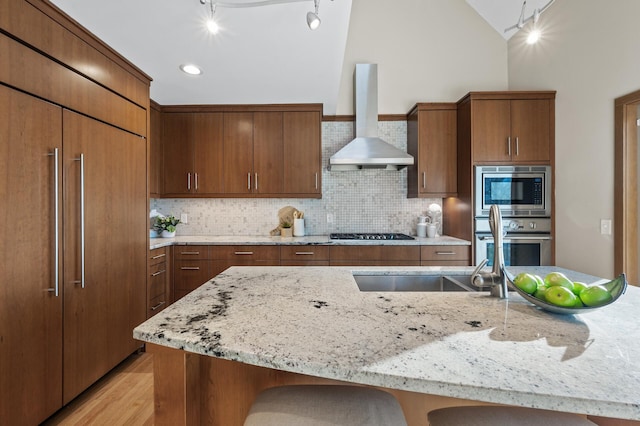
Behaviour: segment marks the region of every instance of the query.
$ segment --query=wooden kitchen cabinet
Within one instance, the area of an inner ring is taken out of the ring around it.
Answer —
[[[0,210],[4,223],[9,224],[16,231],[11,238],[7,235],[0,244],[0,349],[0,392],[2,399],[0,406],[0,418],[8,424],[38,424],[62,406],[62,319],[63,299],[61,269],[62,232],[61,215],[56,222],[56,202],[60,205],[62,201],[62,171],[59,167],[56,175],[54,149],[62,156],[62,109],[52,104],[0,85],[0,168],[4,177],[0,181],[0,191],[3,197]],[[58,192],[55,184],[57,178]]]
[[[151,198],[159,198],[163,192],[163,154],[162,135],[163,131],[162,124],[162,116],[160,106],[151,100],[150,105],[150,125],[149,148],[149,193]]]
[[[141,346],[132,336],[132,329],[145,319],[146,266],[148,243],[147,141],[149,78],[48,2],[13,0],[0,21],[0,50],[4,59],[0,72],[0,167],[2,171],[0,212],[15,231],[0,243],[0,357],[0,424],[39,424]]]
[[[209,246],[186,245],[188,246],[175,246],[173,253],[173,301],[177,300],[183,297],[203,284],[211,278],[211,266]]]
[[[292,112],[284,112],[283,121],[284,165],[284,187],[282,193],[292,197],[298,197],[321,196],[321,179],[322,175],[321,154],[321,111],[308,111]]]
[[[170,304],[171,296],[171,250],[169,246],[155,249],[149,251],[149,261],[148,259],[149,271],[147,285],[147,318],[152,316],[163,310]]]
[[[234,245],[232,246],[211,246],[211,251],[212,265],[211,267],[212,277],[222,272],[226,269],[232,266],[276,266],[280,265],[280,247],[273,245]]]
[[[467,266],[471,265],[470,250],[470,246],[462,245],[430,245],[426,246],[421,246],[421,266]]]
[[[162,116],[163,128],[162,140],[163,154],[163,195],[168,197],[186,195],[210,195],[221,194],[224,188],[223,171],[224,160],[223,153],[223,118],[221,113],[209,112],[176,112],[163,110]]]
[[[329,266],[329,246],[311,245],[284,245],[280,247],[280,261],[282,266]]]
[[[474,163],[491,164],[499,163],[516,164],[548,164],[551,160],[554,135],[554,92],[528,92],[524,93],[512,92],[492,92],[488,94],[469,94],[470,109],[471,148]]]
[[[338,245],[330,247],[330,266],[420,266],[420,246],[396,246],[374,245]]]
[[[414,157],[415,163],[407,168],[407,198],[430,197],[449,197],[457,195],[457,109],[455,103],[418,103],[409,113],[407,119],[407,135],[408,139],[407,152]]]

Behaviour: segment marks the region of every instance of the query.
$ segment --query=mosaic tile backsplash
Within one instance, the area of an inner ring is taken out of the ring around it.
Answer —
[[[326,168],[330,156],[353,139],[353,122],[323,122],[322,127],[322,160],[323,164],[322,181],[323,194],[321,199],[151,199],[151,207],[163,214],[172,214],[179,218],[181,214],[188,214],[188,223],[177,226],[177,235],[266,235],[278,225],[278,209],[290,205],[304,212],[306,235],[324,235],[334,232],[400,232],[415,235],[418,216],[424,213],[431,203],[442,204],[442,199],[407,199],[406,169],[399,171],[371,170],[330,172]],[[379,123],[379,137],[405,151],[407,143],[407,124],[403,121],[386,121]],[[333,222],[328,222],[328,216],[332,216]]]

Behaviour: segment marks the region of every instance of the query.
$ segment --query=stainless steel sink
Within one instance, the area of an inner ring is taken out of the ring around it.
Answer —
[[[362,291],[374,291],[385,292],[390,291],[394,292],[398,291],[405,292],[432,292],[465,291],[481,291],[485,289],[472,286],[470,275],[448,275],[444,276],[436,275],[354,275],[354,278],[361,292]]]

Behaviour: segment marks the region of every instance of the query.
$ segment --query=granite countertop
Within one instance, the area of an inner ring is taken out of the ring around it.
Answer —
[[[434,238],[419,238],[417,237],[413,240],[331,240],[328,235],[321,235],[317,236],[294,237],[248,236],[179,236],[172,238],[150,238],[150,249],[159,248],[174,245],[382,245],[471,245],[470,241],[447,236],[443,236]]]
[[[351,274],[458,274],[471,272],[471,267],[352,267],[232,267],[136,328],[133,335],[139,340],[201,354],[275,369],[357,383],[474,400],[620,418],[640,420],[640,367],[637,357],[640,352],[640,329],[637,325],[637,312],[640,305],[640,289],[630,286],[625,294],[612,305],[581,315],[560,315],[542,311],[511,291],[509,300],[493,298],[482,292],[411,293],[407,292],[360,292]],[[534,272],[544,274],[552,270],[564,271],[571,279],[593,283],[599,278],[554,267],[529,267]],[[513,267],[514,274],[522,269]]]

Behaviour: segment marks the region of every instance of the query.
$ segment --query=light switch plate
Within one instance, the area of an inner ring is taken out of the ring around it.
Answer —
[[[600,226],[600,231],[602,235],[611,235],[612,221],[609,219],[601,219]]]
[[[182,213],[180,216],[180,222],[184,224],[187,224],[188,222],[188,215],[186,213]]]

